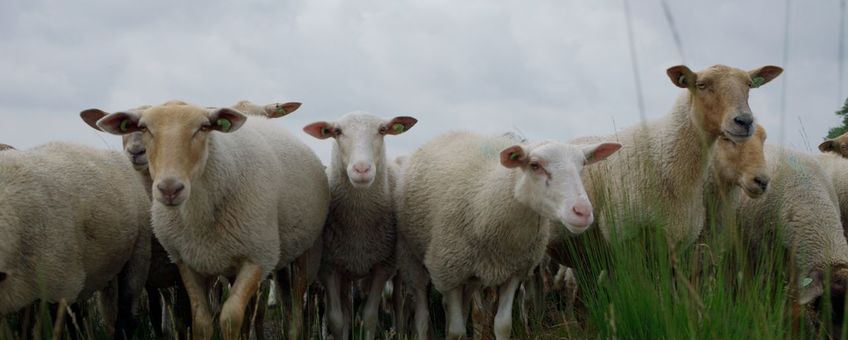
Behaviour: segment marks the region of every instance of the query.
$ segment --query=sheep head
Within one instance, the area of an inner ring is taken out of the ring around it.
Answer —
[[[714,156],[714,169],[717,182],[724,185],[736,185],[743,189],[750,198],[757,198],[763,195],[768,188],[769,178],[768,170],[764,153],[764,143],[766,139],[766,130],[757,123],[754,137],[742,142],[736,142],[723,136],[718,139]]]
[[[709,136],[713,138],[724,136],[736,142],[740,142],[749,139],[754,133],[754,117],[748,103],[749,90],[763,85],[771,81],[782,73],[782,68],[775,66],[766,66],[747,71],[722,65],[716,65],[697,73],[692,71],[686,66],[681,65],[669,68],[666,72],[674,85],[689,90],[691,100],[690,107],[694,122]]]

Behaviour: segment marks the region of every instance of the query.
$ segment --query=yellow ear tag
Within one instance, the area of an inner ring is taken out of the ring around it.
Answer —
[[[757,88],[764,84],[765,83],[765,79],[762,77],[761,77],[757,76],[759,77],[754,77],[752,80],[752,88]]]
[[[394,124],[392,128],[396,133],[400,133],[404,132],[405,128],[406,127],[402,124],[398,123],[396,124]]]
[[[130,120],[128,119],[124,119],[120,124],[119,128],[121,132],[128,132]]]
[[[221,118],[216,121],[216,125],[220,126],[222,132],[227,132],[229,131],[231,127],[231,123],[229,120]]]

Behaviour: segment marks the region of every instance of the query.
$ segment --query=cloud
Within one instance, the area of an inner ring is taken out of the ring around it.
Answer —
[[[638,122],[639,117],[622,1],[340,1],[138,2],[94,0],[73,3],[49,1],[5,2],[0,5],[0,69],[5,81],[0,84],[0,141],[25,148],[57,139],[113,148],[119,144],[115,137],[97,134],[78,119],[78,111],[91,107],[114,110],[180,99],[204,105],[224,106],[245,98],[256,102],[303,101],[301,110],[275,123],[297,132],[326,162],[331,142],[314,140],[298,131],[308,122],[333,119],[351,110],[365,110],[382,116],[415,115],[420,121],[413,130],[388,142],[390,155],[412,152],[417,146],[448,130],[465,129],[488,133],[518,130],[530,138],[568,139],[585,135],[606,134]],[[782,141],[799,148],[814,145],[838,119],[831,113],[840,106],[837,73],[838,3],[813,2],[791,7],[790,59],[783,77],[751,93],[750,105],[769,131],[770,142]],[[783,4],[763,0],[744,2],[670,2],[683,44],[686,62],[695,70],[722,63],[747,69],[783,62]],[[631,2],[635,40],[647,117],[658,118],[667,112],[680,90],[669,83],[664,69],[682,62],[658,2]],[[780,126],[782,86],[787,85],[786,125]],[[806,141],[799,132],[802,126],[810,140]]]

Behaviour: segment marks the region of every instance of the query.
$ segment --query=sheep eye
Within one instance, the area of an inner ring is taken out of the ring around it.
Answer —
[[[333,130],[334,134],[334,135],[338,136],[342,135],[342,130],[340,128],[336,128]]]
[[[533,171],[537,171],[541,169],[541,167],[539,163],[537,162],[531,162],[529,165],[530,169]]]
[[[385,126],[381,126],[379,130],[379,134],[384,135],[387,133],[387,127]]]
[[[696,82],[696,87],[701,90],[707,89],[705,88],[707,87],[706,83],[702,82]]]
[[[748,81],[750,82],[748,82],[748,87],[751,88],[753,88],[753,82]]]
[[[211,129],[211,125],[202,125],[199,130],[200,131],[206,132],[210,130]]]

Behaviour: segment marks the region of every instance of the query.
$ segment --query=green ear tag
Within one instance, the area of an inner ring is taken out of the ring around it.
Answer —
[[[517,152],[512,152],[509,157],[510,160],[517,160],[520,156],[521,155]]]
[[[121,132],[128,132],[130,120],[128,119],[124,119],[120,124],[119,128]]]
[[[222,132],[227,132],[229,131],[231,127],[231,123],[229,120],[221,118],[216,121],[216,125],[220,126]]]
[[[405,128],[406,127],[402,124],[398,123],[392,126],[393,130],[397,133],[401,133],[404,132]]]
[[[281,115],[286,113],[285,108],[284,109],[283,105],[277,104],[276,107],[275,111],[277,114],[281,114]]]
[[[809,286],[813,281],[813,279],[808,277],[801,279],[801,286],[805,288]]]
[[[765,79],[762,77],[761,77],[757,76],[759,77],[754,77],[752,80],[752,88],[757,88],[764,84],[765,83]]]
[[[686,86],[685,79],[685,75],[681,75],[678,79],[678,84],[685,86]]]
[[[324,127],[322,127],[321,130],[321,135],[323,136],[327,136],[329,133],[330,132],[328,128]]]

